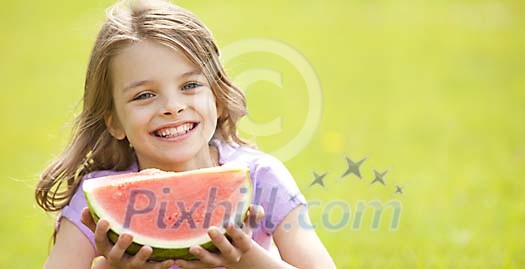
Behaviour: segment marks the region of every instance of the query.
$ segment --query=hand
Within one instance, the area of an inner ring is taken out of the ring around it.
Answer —
[[[85,225],[93,231],[94,231],[94,239],[96,247],[96,251],[106,258],[100,262],[102,264],[97,264],[97,267],[108,268],[129,269],[133,268],[158,269],[168,268],[174,265],[174,260],[168,260],[161,262],[147,262],[147,259],[152,255],[152,248],[149,246],[144,246],[133,256],[126,254],[125,251],[133,241],[132,235],[124,233],[120,235],[116,243],[113,246],[107,237],[107,233],[109,229],[109,224],[107,220],[101,219],[95,224],[88,208],[84,208],[82,212],[81,221]]]
[[[248,213],[241,227],[236,227],[231,223],[227,224],[226,229],[226,233],[233,239],[233,244],[229,242],[225,235],[220,232],[218,228],[214,227],[209,228],[208,233],[213,243],[219,250],[220,254],[212,253],[198,245],[190,247],[190,253],[199,259],[194,261],[176,260],[175,264],[185,269],[204,268],[224,267],[232,269],[237,268],[249,268],[253,267],[247,253],[254,249],[261,249],[254,246],[254,242],[251,238],[252,234],[252,230],[264,216],[264,212],[263,207],[251,204],[249,208]]]

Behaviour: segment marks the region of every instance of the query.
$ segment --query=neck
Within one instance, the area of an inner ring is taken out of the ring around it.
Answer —
[[[165,171],[170,171],[177,172],[186,171],[217,166],[219,166],[219,157],[218,152],[216,148],[211,146],[207,146],[202,150],[194,157],[186,161],[175,163],[152,163],[142,162],[138,158],[139,171],[150,168],[154,168],[159,169]]]

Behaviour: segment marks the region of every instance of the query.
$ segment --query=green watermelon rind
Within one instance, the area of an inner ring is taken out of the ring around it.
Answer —
[[[170,259],[175,259],[194,260],[198,258],[189,252],[190,247],[171,249],[150,246],[153,250],[151,255],[148,260],[151,261],[162,261]],[[239,215],[235,214],[234,224],[238,226],[242,224],[248,213],[248,209],[252,199],[252,194],[253,190],[250,178],[250,173],[248,169],[244,168],[237,169],[232,169],[233,171],[246,171],[246,186],[248,189],[248,196],[242,210],[243,214]],[[84,192],[89,210],[96,224],[100,218],[93,209],[94,208],[89,198],[90,195],[86,192]],[[135,242],[132,242],[130,246],[126,249],[126,253],[130,255],[135,255],[143,245]],[[112,226],[110,222],[110,228],[107,234],[108,239],[114,244],[117,242],[119,235]],[[214,253],[219,253],[219,251],[212,241],[199,244],[202,248]],[[224,227],[216,227],[219,228],[229,241],[232,241],[231,237],[225,231]],[[207,169],[198,169],[202,171]],[[133,234],[131,231],[127,233]],[[212,170],[217,168],[211,168]]]

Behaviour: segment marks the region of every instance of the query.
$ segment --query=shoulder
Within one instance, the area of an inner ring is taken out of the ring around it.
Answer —
[[[270,235],[281,221],[287,216],[289,212],[301,204],[307,204],[299,189],[292,175],[283,163],[277,158],[271,155],[250,147],[233,144],[221,144],[218,146],[220,155],[221,163],[225,165],[230,164],[240,164],[250,169],[250,176],[253,186],[253,194],[252,203],[260,205],[263,207],[265,214],[262,221],[264,224],[254,232],[255,236],[259,241],[266,236]]]
[[[87,174],[83,177],[83,181],[88,180],[94,178],[109,176],[123,174],[134,172],[138,172],[138,167],[136,162],[133,162],[128,169],[119,171],[113,170],[98,170],[92,171]]]
[[[118,171],[112,170],[98,170],[90,172],[82,177],[82,179],[78,187],[72,197],[68,205],[70,207],[76,207],[80,209],[84,207],[86,203],[83,191],[83,185],[85,181],[90,179],[108,176],[123,174],[133,172],[136,170],[136,164],[132,164],[127,170]]]
[[[292,175],[282,161],[275,157],[269,154],[253,148],[236,144],[219,144],[218,146],[222,165],[229,164],[236,164],[246,167],[250,170],[250,176],[254,185],[261,188],[268,189],[278,188],[291,192],[296,193],[298,190],[296,183]]]
[[[234,143],[224,143],[216,142],[219,150],[221,164],[230,164],[232,163],[239,164],[248,168],[256,175],[262,172],[284,172],[288,173],[288,171],[284,164],[277,158],[269,154],[248,146],[239,145]]]
[[[83,183],[87,180],[107,176],[115,175],[132,172],[133,170],[133,164],[130,169],[122,171],[106,170],[101,170],[93,171],[83,176],[82,180],[79,185],[69,202],[61,211],[57,219],[56,229],[60,231],[60,221],[64,218],[68,220],[78,228],[89,240],[94,247],[93,234],[85,225],[81,223],[81,215],[83,208],[87,207],[87,202],[83,190]]]

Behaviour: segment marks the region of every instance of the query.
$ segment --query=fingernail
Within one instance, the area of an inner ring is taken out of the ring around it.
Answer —
[[[145,249],[143,250],[147,252],[145,253],[151,255],[150,251],[151,252],[152,252],[152,248],[149,246],[145,245],[141,248]]]
[[[217,237],[218,235],[218,231],[215,229],[213,229],[209,231],[210,236],[213,237]]]
[[[131,235],[127,234],[122,234],[123,239],[127,241],[130,241],[132,239]]]

